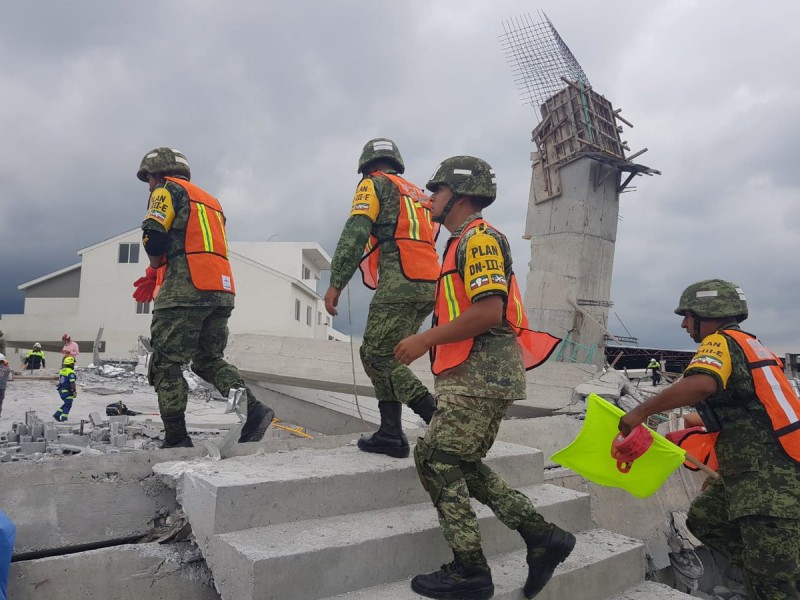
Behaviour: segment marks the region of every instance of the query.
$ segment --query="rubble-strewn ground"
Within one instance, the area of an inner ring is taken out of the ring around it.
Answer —
[[[145,376],[126,369],[106,366],[102,369],[80,368],[76,371],[78,392],[67,422],[55,424],[52,415],[62,405],[56,387],[56,372],[50,369],[27,373],[16,373],[8,385],[0,419],[0,454],[10,454],[9,444],[4,439],[10,440],[12,449],[20,440],[18,434],[32,435],[32,418],[28,416],[29,427],[21,427],[26,421],[26,412],[36,412],[35,422],[43,424],[35,432],[39,438],[44,439],[50,449],[40,454],[38,447],[29,447],[25,459],[40,459],[54,455],[67,454],[76,452],[75,446],[84,446],[82,453],[133,451],[158,447],[163,432],[155,390],[147,383]],[[219,439],[240,421],[235,413],[224,414],[227,404],[214,392],[216,399],[212,399],[212,390],[188,372],[190,391],[186,414],[187,427],[195,442],[205,439]],[[122,401],[130,410],[141,414],[121,419],[126,423],[119,427],[112,426],[106,413],[106,405]],[[288,437],[293,434],[281,429],[270,427],[266,437],[279,438]],[[17,447],[14,455],[23,458]],[[113,439],[115,435],[126,436],[122,438]]]

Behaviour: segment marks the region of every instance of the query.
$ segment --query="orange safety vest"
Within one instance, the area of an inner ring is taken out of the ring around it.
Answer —
[[[668,433],[666,437],[669,441],[677,445],[698,460],[713,470],[718,470],[718,462],[715,451],[715,444],[720,432],[707,432],[703,426],[696,426]],[[699,471],[700,469],[688,460],[683,463],[684,467],[694,471]]]
[[[753,381],[757,398],[765,408],[770,419],[775,437],[788,457],[794,461],[800,463],[800,401],[783,371],[783,362],[754,336],[739,330],[727,329],[720,332],[732,339],[743,350]]]
[[[397,245],[400,257],[400,269],[408,281],[435,282],[439,274],[438,256],[435,247],[436,234],[439,226],[431,222],[431,205],[429,197],[420,189],[397,175],[376,171],[369,176],[380,175],[386,177],[396,185],[400,194],[400,211],[393,238]],[[380,249],[380,244],[389,240],[379,240],[375,235],[371,235],[365,247],[365,254],[359,265],[364,283],[370,289],[376,289],[378,284],[378,268]]]
[[[459,242],[471,228],[489,224],[482,219],[476,219],[465,227],[458,239],[451,238],[446,249],[436,290],[433,320],[433,326],[442,325],[454,320],[472,304],[467,295],[463,279],[456,266],[456,253]],[[522,352],[524,368],[529,370],[544,363],[562,340],[544,332],[533,331],[528,328],[528,319],[515,277],[512,272],[508,285],[508,295],[506,303],[505,320],[515,332],[517,342]],[[432,347],[430,351],[432,373],[436,375],[460,365],[469,357],[475,338],[468,339]]]
[[[228,255],[228,249],[225,231],[225,218],[218,200],[195,185],[185,180],[166,176],[165,179],[180,186],[186,191],[189,198],[190,214],[185,236],[185,253],[193,285],[199,290],[235,293],[235,287]]]

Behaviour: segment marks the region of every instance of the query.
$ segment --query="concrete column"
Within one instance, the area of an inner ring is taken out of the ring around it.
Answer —
[[[568,299],[578,304],[596,321],[607,327],[613,262],[618,219],[618,199],[619,171],[589,158],[580,158],[564,165],[555,173],[560,185],[549,187],[558,193],[548,198],[543,179],[545,175],[538,158],[535,152],[525,234],[531,241],[531,257],[524,301],[533,329],[544,330],[593,349],[592,358],[587,361],[589,351],[579,349],[574,360],[602,366],[604,361],[604,330],[569,303]],[[569,355],[575,347],[568,344],[564,351]]]

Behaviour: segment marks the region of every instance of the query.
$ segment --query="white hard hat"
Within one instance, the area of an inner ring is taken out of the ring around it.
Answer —
[[[4,354],[0,353],[0,361],[2,361],[6,360],[6,358]]]

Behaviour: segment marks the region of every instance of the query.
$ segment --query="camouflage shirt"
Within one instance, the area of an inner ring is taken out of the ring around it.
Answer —
[[[718,332],[704,338],[696,354],[685,371],[686,377],[701,373],[713,376],[718,382],[718,391],[704,402],[717,418],[721,429],[715,448],[728,499],[730,520],[750,515],[765,515],[783,518],[800,518],[800,466],[785,455],[773,435],[771,422],[764,406],[757,398],[752,377],[743,351],[733,339]],[[739,329],[738,323],[725,324],[721,329]]]
[[[526,380],[521,351],[517,343],[515,334],[509,325],[505,324],[498,327],[494,327],[474,338],[473,346],[467,359],[460,365],[441,374],[435,378],[435,390],[437,394],[451,394],[492,398],[523,399],[526,395]],[[501,267],[505,275],[505,282],[510,281],[512,270],[512,259],[509,245],[505,236],[489,225],[485,232],[493,238],[499,246],[503,263]],[[467,262],[467,248],[470,238],[477,233],[473,227],[460,241],[456,250],[456,267],[463,281],[470,281],[465,274]],[[470,215],[448,240],[448,245],[455,242],[463,232],[465,225],[483,216],[479,212]],[[501,295],[506,299],[507,293],[497,289],[477,294],[472,295],[473,302],[490,295]]]
[[[435,282],[411,282],[403,275],[400,264],[400,257],[397,245],[393,240],[400,212],[400,196],[398,188],[387,178],[379,176],[365,176],[359,184],[353,202],[351,214],[344,227],[332,259],[330,285],[342,290],[353,276],[364,254],[364,250],[371,234],[380,240],[379,273],[378,285],[372,303],[397,303],[434,301]],[[367,205],[366,209],[358,208]]]
[[[226,292],[204,291],[198,290],[193,284],[184,252],[186,231],[190,213],[188,195],[182,187],[174,183],[167,181],[158,185],[150,195],[147,215],[141,226],[145,236],[150,231],[167,232],[167,268],[163,284],[155,300],[154,309],[194,306],[234,306],[234,295]]]

